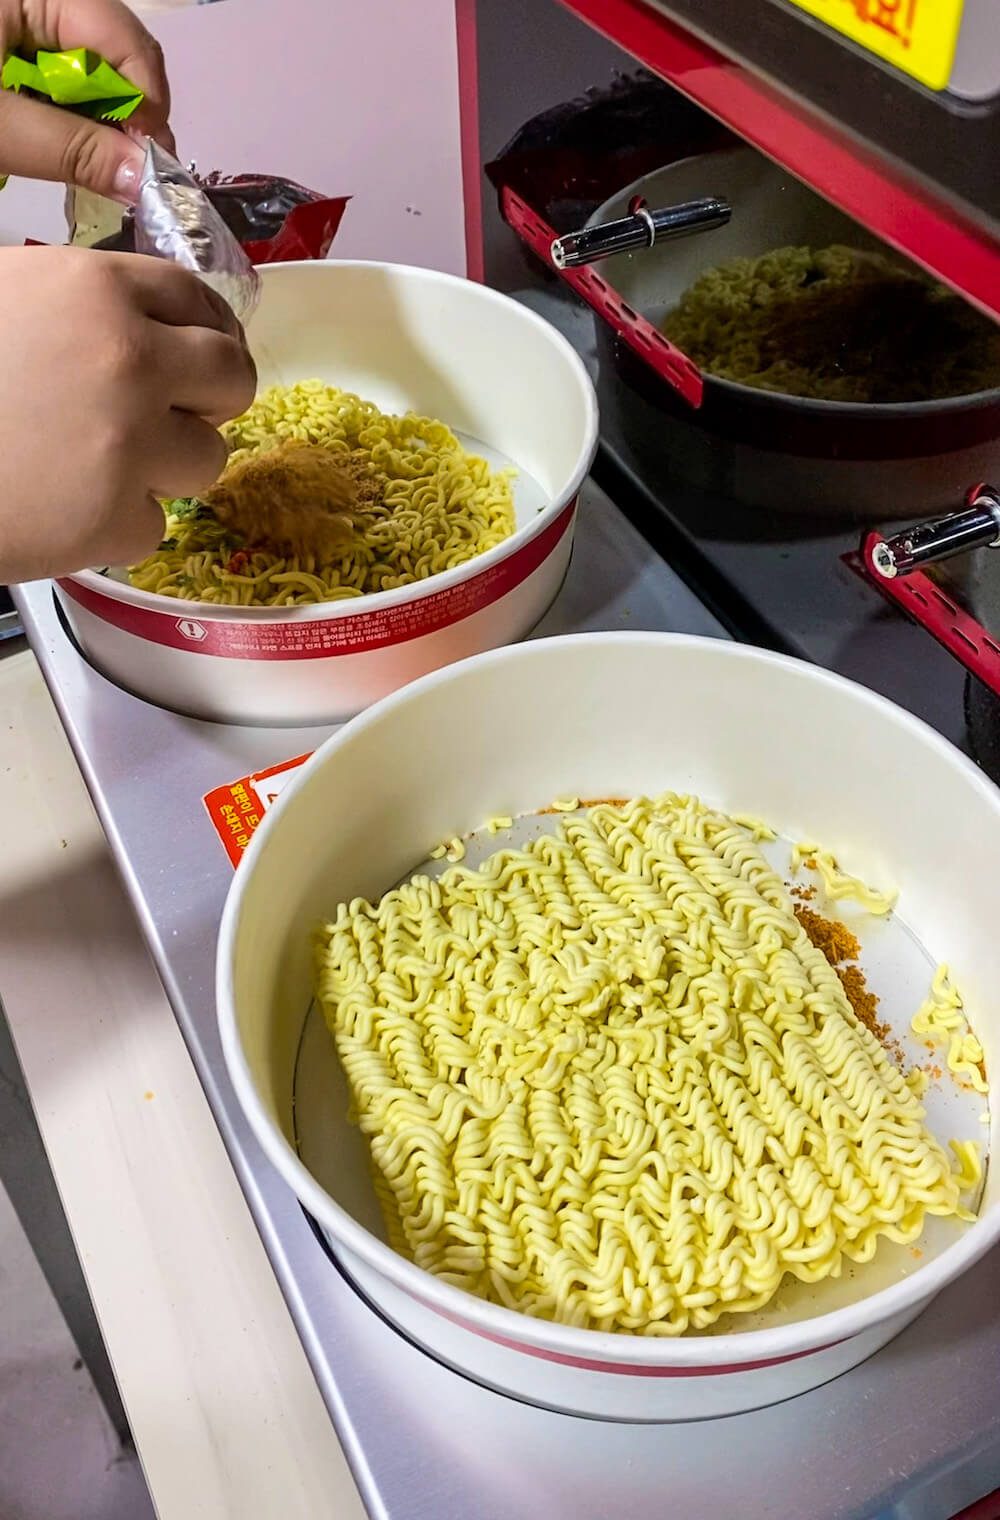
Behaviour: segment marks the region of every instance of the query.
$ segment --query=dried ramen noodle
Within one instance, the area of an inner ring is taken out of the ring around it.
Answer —
[[[756,847],[768,830],[710,810],[694,798],[666,795],[564,817],[552,834],[521,848],[501,848],[478,869],[454,867],[436,881],[420,875],[380,899],[342,904],[317,939],[317,990],[351,1089],[354,1116],[367,1137],[392,1245],[422,1268],[494,1303],[578,1327],[665,1336],[706,1328],[726,1313],[759,1309],[773,1297],[785,1274],[814,1283],[873,1256],[879,1238],[911,1243],[930,1214],[970,1218],[959,1197],[977,1170],[975,1155],[956,1149],[956,1168],[926,1128],[920,1100],[875,1037],[856,1019],[836,972],[797,922],[788,890]]]
[[[131,584],[142,590],[183,599],[237,606],[279,606],[334,601],[404,586],[464,563],[507,539],[515,528],[511,470],[492,471],[486,461],[466,452],[445,423],[410,414],[400,417],[383,414],[371,403],[315,380],[288,387],[274,386],[258,397],[246,413],[224,429],[234,461],[288,439],[306,440],[352,456],[352,464],[371,484],[361,497],[377,497],[345,553],[326,563],[310,555],[284,556],[239,540],[196,501],[167,503],[167,535],[158,550],[128,572]]]
[[[703,271],[662,320],[662,331],[705,372],[722,379],[789,396],[857,404],[914,402],[970,394],[1000,385],[1000,330],[959,296],[881,254],[833,245],[822,248],[784,246],[754,257],[736,257]]]

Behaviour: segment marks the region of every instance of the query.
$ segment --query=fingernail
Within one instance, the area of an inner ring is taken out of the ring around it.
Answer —
[[[136,152],[130,154],[119,163],[113,179],[113,195],[115,199],[129,205],[134,204],[138,199],[140,179],[143,160],[142,155]]]

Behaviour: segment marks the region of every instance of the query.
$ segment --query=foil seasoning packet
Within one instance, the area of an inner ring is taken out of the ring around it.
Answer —
[[[260,279],[246,252],[194,177],[159,144],[149,140],[134,217],[135,251],[171,260],[197,274],[224,298],[245,326],[259,301]]]

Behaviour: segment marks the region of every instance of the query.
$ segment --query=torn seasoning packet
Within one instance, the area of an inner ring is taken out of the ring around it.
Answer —
[[[135,251],[168,259],[194,272],[222,296],[245,326],[259,301],[260,278],[242,246],[194,177],[157,143],[149,139],[134,218]]]
[[[350,196],[328,197],[279,176],[256,174],[222,176],[217,170],[203,177],[189,166],[192,176],[255,265],[302,260],[325,259],[339,230]],[[136,250],[134,213],[79,189],[71,192],[67,211],[70,237],[73,245],[95,247],[109,251],[130,252]]]

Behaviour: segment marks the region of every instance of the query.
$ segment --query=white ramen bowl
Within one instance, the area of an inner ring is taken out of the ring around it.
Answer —
[[[467,446],[496,465],[512,463],[519,471],[514,487],[517,529],[508,540],[465,564],[409,586],[348,600],[293,608],[229,608],[148,593],[129,586],[124,570],[85,572],[57,581],[57,594],[74,635],[91,662],[118,683],[158,704],[196,716],[230,722],[292,725],[342,720],[402,685],[442,665],[523,637],[548,609],[565,575],[571,550],[576,499],[597,447],[597,410],[593,387],[578,354],[548,323],[510,298],[470,281],[432,271],[380,263],[328,261],[263,267],[261,303],[248,332],[262,387],[316,378],[358,393],[388,412],[414,411],[445,421]]]
[[[436,1357],[493,1388],[557,1409],[620,1419],[667,1420],[718,1416],[778,1401],[833,1378],[883,1346],[1000,1236],[1000,1180],[989,1167],[977,1222],[936,1221],[937,1245],[922,1254],[883,1242],[873,1262],[806,1289],[794,1284],[759,1316],[731,1317],[718,1333],[657,1339],[576,1329],[498,1308],[436,1279],[394,1253],[384,1241],[360,1132],[347,1121],[346,1092],[330,1040],[310,1044],[310,1062],[329,1062],[329,1087],[320,1086],[320,1113],[293,1112],[294,1082],[312,997],[311,931],[344,899],[378,896],[412,871],[436,841],[479,828],[488,817],[544,808],[557,796],[603,797],[690,790],[721,807],[765,818],[789,839],[820,840],[850,872],[901,889],[894,930],[923,957],[898,1034],[926,993],[935,961],[949,962],[992,1073],[1000,1054],[1000,940],[992,907],[1000,849],[1000,792],[946,741],[913,717],[857,685],[803,663],[729,643],[659,634],[604,634],[533,643],[483,655],[421,681],[358,717],[320,749],[266,817],[238,870],[222,917],[216,994],[226,1063],[243,1110],[268,1156],[317,1222],[335,1257],[363,1294],[392,1322]],[[295,1143],[304,1123],[319,1126],[321,1161],[307,1169]],[[911,812],[892,802],[899,792],[931,800],[915,829]],[[988,1145],[978,1098],[972,1130]]]

